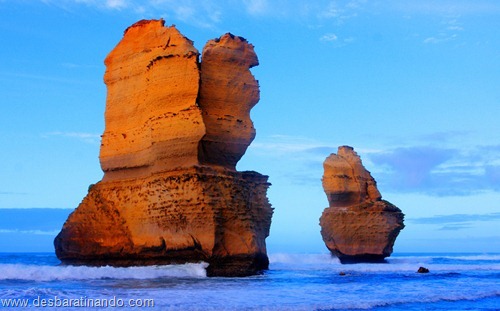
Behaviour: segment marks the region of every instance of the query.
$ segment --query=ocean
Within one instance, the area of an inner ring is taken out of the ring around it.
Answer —
[[[104,267],[62,266],[53,253],[0,253],[0,308],[16,310],[110,310],[115,309],[154,310],[387,310],[500,310],[500,254],[396,254],[389,258],[387,263],[342,265],[328,254],[270,254],[270,270],[261,275],[242,278],[207,278],[205,271],[206,263],[178,265],[122,268]],[[427,274],[415,273],[421,265],[431,272]]]

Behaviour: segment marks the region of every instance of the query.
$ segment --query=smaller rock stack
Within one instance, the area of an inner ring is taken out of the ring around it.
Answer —
[[[385,258],[391,255],[394,243],[399,233],[404,227],[404,215],[400,209],[387,201],[381,199],[381,195],[376,186],[376,182],[368,171],[363,166],[360,158],[351,146],[340,146],[336,154],[331,154],[324,163],[323,187],[329,202],[329,207],[325,209],[320,219],[321,233],[327,248],[344,263],[369,262],[383,262]]]

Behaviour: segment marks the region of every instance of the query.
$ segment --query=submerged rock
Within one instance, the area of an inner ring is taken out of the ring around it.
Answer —
[[[325,209],[320,219],[321,232],[324,242],[333,255],[337,256],[342,263],[371,262],[383,262],[385,258],[391,255],[394,243],[399,233],[404,227],[404,215],[399,208],[382,199],[375,182],[369,171],[364,168],[360,158],[351,146],[340,146],[336,154],[331,154],[324,163],[323,187],[329,202],[329,207]]]
[[[54,242],[56,254],[64,263],[75,264],[128,266],[179,263],[205,261],[209,263],[207,274],[214,276],[239,276],[252,275],[269,267],[265,240],[269,233],[273,211],[267,199],[268,177],[255,172],[237,172],[235,167],[256,134],[249,116],[251,108],[259,101],[259,87],[249,69],[259,63],[253,48],[245,39],[229,34],[208,42],[200,66],[198,50],[174,27],[164,27],[163,20],[144,20],[133,25],[126,30],[123,38],[107,57],[104,80],[108,89],[105,116],[105,126],[100,153],[100,161],[104,176],[101,181],[89,188],[89,192],[78,207],[69,217]]]
[[[431,272],[429,271],[430,270],[424,267],[419,267],[419,270],[418,268],[417,273],[419,273],[423,274]]]

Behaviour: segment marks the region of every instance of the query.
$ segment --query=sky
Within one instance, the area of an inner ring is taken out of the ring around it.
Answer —
[[[418,252],[500,252],[500,35],[500,2],[496,0],[386,1],[364,0],[333,1],[329,0],[209,0],[203,1],[143,0],[0,0],[0,174],[0,251],[53,251],[52,241],[69,213],[81,202],[89,186],[103,178],[98,159],[101,135],[103,131],[106,90],[103,80],[105,57],[121,39],[126,28],[141,19],[164,19],[167,25],[175,25],[201,51],[207,41],[229,32],[244,37],[254,45],[261,64],[251,70],[260,84],[261,100],[250,114],[258,134],[238,165],[238,170],[252,170],[270,176],[269,201],[275,209],[268,244],[268,252],[327,252],[320,235],[319,217],[328,204],[321,183],[323,161],[341,145],[352,145],[376,180],[383,198],[398,206],[405,214],[406,228],[400,233],[394,248],[395,253]]]

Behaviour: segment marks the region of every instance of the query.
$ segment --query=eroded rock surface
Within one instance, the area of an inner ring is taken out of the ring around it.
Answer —
[[[325,209],[320,219],[321,233],[327,248],[344,263],[355,262],[378,262],[391,255],[394,243],[399,233],[404,227],[404,215],[399,208],[382,199],[375,182],[369,171],[364,168],[360,158],[351,146],[340,146],[336,154],[331,154],[324,162],[323,186],[329,202],[329,207]]]
[[[104,176],[102,181],[89,188],[89,192],[75,211],[71,214],[54,242],[57,256],[65,263],[76,264],[128,266],[206,261],[208,275],[241,276],[254,274],[268,267],[265,239],[268,235],[273,211],[266,196],[268,187],[267,176],[254,172],[236,172],[235,166],[256,134],[249,116],[250,110],[259,100],[258,84],[249,69],[259,63],[252,47],[245,39],[228,34],[207,43],[200,67],[198,53],[190,40],[181,35],[175,27],[164,27],[163,20],[139,21],[127,29],[123,38],[106,59],[105,82],[108,88],[105,117],[105,129],[102,139],[100,161]]]
[[[258,60],[253,46],[244,39],[227,33],[218,39],[208,41],[203,50],[201,68],[201,82],[199,104],[203,112],[203,118],[207,131],[201,142],[200,149],[200,159],[202,163],[219,165],[234,169],[237,163],[243,155],[255,136],[255,131],[250,116],[250,109],[260,100],[259,84],[248,69],[258,65]]]
[[[164,27],[162,20],[138,22],[127,29],[122,40],[109,54],[105,60],[106,68],[104,79],[108,90],[105,115],[105,126],[100,153],[101,166],[105,174],[104,180],[109,180],[147,176],[153,172],[169,170],[181,167],[189,167],[198,164],[198,144],[206,132],[201,113],[197,103],[199,88],[198,52],[190,40],[186,38],[174,27]]]

